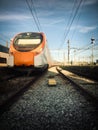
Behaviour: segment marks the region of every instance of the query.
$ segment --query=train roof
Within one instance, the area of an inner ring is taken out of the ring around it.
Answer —
[[[0,46],[0,52],[8,53],[9,52],[9,48],[5,46],[1,45]]]

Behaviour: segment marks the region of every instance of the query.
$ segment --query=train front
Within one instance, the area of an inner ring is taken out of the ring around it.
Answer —
[[[47,59],[45,59],[46,55],[45,57],[46,40],[45,35],[43,33],[25,32],[26,33],[21,33],[15,36],[11,43],[9,52],[8,65],[9,66],[33,66],[37,67],[42,65],[47,64]]]

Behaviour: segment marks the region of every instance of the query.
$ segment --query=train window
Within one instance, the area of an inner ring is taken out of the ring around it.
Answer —
[[[13,44],[16,50],[21,51],[30,51],[34,49],[40,45],[43,39],[41,34],[37,33],[23,33],[18,35],[17,35],[14,40],[14,43]]]
[[[18,45],[22,46],[26,46],[26,45],[30,46],[31,44],[31,47],[33,42],[33,45],[40,44],[41,40],[42,39],[19,39],[18,41]]]

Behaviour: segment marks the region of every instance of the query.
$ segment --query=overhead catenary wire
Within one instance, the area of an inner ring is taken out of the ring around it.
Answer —
[[[10,38],[9,38],[3,34],[0,34],[0,40],[5,41],[3,42],[10,41]],[[5,40],[6,39],[8,40]]]
[[[81,11],[78,17],[77,16],[76,26],[71,37],[71,41],[72,40],[75,34],[78,27],[78,25],[81,15]],[[82,10],[85,4],[85,1],[83,0],[83,2],[81,4],[81,10]]]
[[[76,10],[71,22],[70,23],[69,27],[64,38],[64,42],[65,40],[68,35],[70,31],[70,29],[76,16],[80,7],[83,0],[80,0],[79,4]]]
[[[88,50],[92,49],[92,45],[90,44],[87,45],[81,48],[76,48],[77,52],[77,54],[82,53]],[[98,45],[96,44],[95,43],[94,47],[97,47],[93,49],[96,50],[98,50],[98,49],[97,49]]]
[[[5,46],[9,47],[8,46],[9,41],[10,43],[10,39],[6,36],[2,34],[0,34],[0,44],[4,45],[5,43]]]
[[[0,34],[0,41],[6,42],[7,41],[3,38],[2,37]]]
[[[31,0],[31,4],[35,13],[35,16],[40,29],[41,31],[42,29],[42,28],[38,17],[34,3],[34,0]]]
[[[64,37],[64,40],[62,41],[66,41],[65,40],[67,37],[69,33],[74,20],[77,14],[83,0],[80,0],[80,1],[77,8],[76,9],[73,17],[70,23],[66,33]],[[61,49],[61,46],[65,43],[63,42],[60,46]]]
[[[34,4],[32,0],[26,0],[26,2],[30,11],[36,25],[39,32],[41,32],[41,29],[38,18],[36,11],[35,10],[34,12],[35,8]],[[33,9],[34,7],[34,11]],[[33,7],[33,8],[32,9],[32,7]],[[35,13],[35,14],[34,15],[34,13]]]
[[[71,12],[70,16],[67,23],[65,28],[64,31],[64,36],[65,38],[66,32],[66,31],[68,28],[70,22],[72,18],[74,11],[74,9],[76,5],[75,2],[76,4],[77,0],[74,0],[73,6]],[[64,40],[63,38],[62,42],[63,44]]]

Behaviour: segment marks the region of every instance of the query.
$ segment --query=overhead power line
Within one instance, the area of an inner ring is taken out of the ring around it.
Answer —
[[[76,48],[77,52],[77,54],[82,53],[88,50],[92,49],[92,45],[90,44],[87,45],[81,48]],[[98,50],[98,47],[97,49],[98,45],[96,44],[94,44],[94,50]]]
[[[75,11],[74,15],[70,23],[66,33],[64,37],[64,41],[65,41],[65,40],[68,35],[70,31],[70,29],[77,14],[83,0],[80,0],[80,1],[76,10]],[[65,43],[63,42],[60,46],[61,49],[61,46]]]
[[[76,26],[71,37],[71,41],[72,40],[76,32],[78,25],[81,15],[81,11],[78,17],[76,22]],[[83,2],[81,4],[81,10],[82,10],[85,4],[85,1],[83,0]]]
[[[9,41],[11,40],[7,40],[9,39],[5,37],[5,39],[0,33],[0,41],[3,41],[5,43]]]
[[[33,18],[37,27],[37,28],[40,33],[41,28],[39,20],[37,14],[33,1],[34,0],[26,0],[26,2],[30,11]]]
[[[0,34],[0,39],[3,41],[10,41],[10,38],[2,34]]]
[[[73,7],[71,11],[71,13],[67,23],[64,31],[64,36],[65,38],[66,33],[66,29],[67,30],[69,25],[72,18],[75,6],[76,6],[77,0],[74,0]],[[64,40],[63,38],[62,42],[63,44]]]
[[[2,37],[0,34],[0,40],[5,42],[7,41],[3,38]]]
[[[31,0],[31,4],[35,13],[35,16],[40,29],[41,31],[42,29],[42,28],[37,14],[35,6],[33,0]]]

